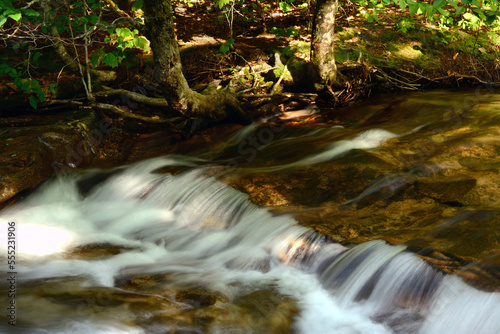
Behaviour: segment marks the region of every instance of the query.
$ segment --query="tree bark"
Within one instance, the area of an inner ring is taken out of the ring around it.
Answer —
[[[176,40],[171,0],[144,0],[143,5],[147,38],[149,39],[155,62],[154,78],[159,84],[161,90],[170,107],[188,117],[203,117],[209,120],[217,122],[231,117],[240,118],[245,118],[242,110],[235,96],[226,92],[219,92],[208,95],[203,95],[190,89],[188,84],[182,72],[182,68],[178,45]]]
[[[323,83],[329,85],[335,84],[337,80],[337,68],[335,63],[334,46],[334,37],[335,17],[338,6],[338,0],[317,0],[313,20],[313,25],[311,43],[311,61],[318,73]]]

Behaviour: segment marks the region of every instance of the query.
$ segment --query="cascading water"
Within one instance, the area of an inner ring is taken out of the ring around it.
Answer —
[[[326,240],[312,231],[298,225],[289,216],[274,216],[250,203],[246,196],[211,177],[204,176],[204,169],[195,169],[175,175],[153,173],[156,169],[169,165],[182,165],[183,161],[166,157],[143,162],[123,169],[89,190],[86,198],[79,194],[77,183],[88,176],[59,178],[47,183],[25,201],[2,212],[2,221],[15,220],[19,227],[19,256],[18,277],[21,285],[42,280],[76,279],[83,288],[102,287],[114,288],[117,281],[136,276],[172,273],[171,284],[197,284],[219,292],[231,299],[245,291],[270,286],[295,300],[300,310],[291,327],[298,333],[443,333],[455,326],[461,326],[454,333],[498,333],[500,329],[500,295],[475,290],[453,277],[446,277],[410,253],[402,246],[391,246],[379,241],[365,243],[350,249]],[[131,314],[114,315],[111,319],[98,313],[89,321],[63,312],[50,321],[34,311],[39,303],[27,305],[20,299],[18,327],[29,333],[116,333],[120,332],[143,333],[169,332],[156,325],[125,326],[118,320]],[[121,253],[101,259],[73,259],[63,255],[65,250],[94,244],[109,244],[122,247]],[[211,328],[213,332],[226,332],[223,324]],[[457,320],[466,316],[472,320],[466,323]]]
[[[1,230],[7,231],[7,222],[16,222],[18,239],[17,260],[17,327],[0,322],[0,333],[267,333],[283,332],[304,333],[469,333],[500,334],[500,294],[478,290],[464,283],[461,278],[440,272],[406,249],[404,245],[392,246],[382,241],[370,241],[351,247],[341,245],[300,224],[289,215],[276,215],[251,203],[248,196],[211,176],[211,166],[203,167],[201,162],[181,156],[166,156],[107,171],[93,170],[77,175],[63,175],[48,181],[26,199],[0,212]],[[327,146],[325,152],[307,156],[295,165],[312,164],[343,155],[349,150],[373,148],[396,135],[384,130],[373,130]],[[367,194],[394,182],[398,177],[368,185]],[[172,174],[158,172],[167,166],[174,166],[180,173]],[[0,251],[6,255],[6,240],[2,234]],[[5,290],[0,300],[3,306],[8,303]],[[206,291],[197,297],[190,297],[197,289]],[[184,298],[178,291],[195,291]],[[364,193],[352,200],[362,199]]]

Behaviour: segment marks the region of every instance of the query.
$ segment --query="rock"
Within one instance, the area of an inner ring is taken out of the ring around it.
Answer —
[[[477,184],[477,180],[466,176],[467,175],[453,175],[455,176],[442,179],[433,177],[429,178],[420,179],[415,182],[415,190],[422,195],[439,201],[443,203],[450,202],[459,202],[463,201],[464,196],[470,192]]]
[[[87,166],[95,155],[84,134],[78,130],[78,124],[89,127],[96,121],[97,116],[92,113],[82,118],[82,121],[75,123],[69,123],[75,117],[72,112],[56,118],[57,122],[49,117],[43,120],[32,120],[25,122],[21,119],[11,120],[11,127],[5,128],[0,135],[0,144],[2,148],[0,152],[0,203],[4,202],[18,193],[33,188],[46,179],[54,172],[58,173],[68,169]]]
[[[217,302],[217,296],[205,289],[190,289],[186,290],[181,290],[176,293],[175,298],[178,302],[181,302],[187,304],[194,308],[198,308],[205,307],[213,305]]]

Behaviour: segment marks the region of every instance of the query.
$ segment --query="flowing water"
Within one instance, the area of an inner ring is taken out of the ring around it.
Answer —
[[[0,324],[1,333],[366,333],[500,333],[500,293],[480,290],[464,282],[463,277],[443,273],[410,251],[405,244],[391,245],[379,239],[349,246],[340,244],[301,224],[290,215],[274,213],[251,202],[248,195],[220,181],[214,170],[231,162],[231,149],[242,146],[249,134],[255,134],[263,125],[251,125],[227,139],[223,147],[214,148],[216,159],[206,156],[172,155],[155,158],[109,171],[93,170],[58,176],[45,183],[27,198],[0,212],[1,252],[6,255],[8,222],[16,223],[16,327],[9,325],[7,316]],[[419,131],[423,124],[408,124],[399,129],[378,124],[353,131],[337,126],[293,132],[282,131],[258,148],[259,157],[250,161],[247,172],[264,173],[286,171],[324,162],[348,155],[354,150],[373,150],[391,139],[407,136]],[[403,176],[388,176],[384,181],[367,184],[365,190],[351,199],[350,204],[389,185],[405,184]],[[276,157],[290,145],[310,147],[268,164],[264,163],[267,150]],[[7,287],[2,293],[0,300],[4,314],[9,303]],[[12,271],[2,263],[3,273]]]

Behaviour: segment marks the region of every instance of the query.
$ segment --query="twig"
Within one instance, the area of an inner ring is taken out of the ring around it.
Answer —
[[[399,88],[413,90],[417,90],[420,85],[418,84],[414,84],[408,83],[390,76],[382,70],[381,69],[377,69],[379,73],[381,73],[384,78],[389,81],[395,81],[395,82],[400,84],[404,86],[401,87]]]
[[[252,88],[255,88],[257,86],[258,82],[257,76],[255,71],[250,63],[242,56],[236,52],[235,53],[235,54],[246,62],[253,74],[254,82],[252,85]]]
[[[500,82],[491,82],[485,81],[481,79],[476,76],[472,75],[464,75],[456,73],[453,73],[453,74],[446,76],[435,78],[434,77],[434,81],[450,79],[450,78],[463,79],[463,78],[468,79],[472,79],[477,81],[480,83],[487,85],[500,85]]]

